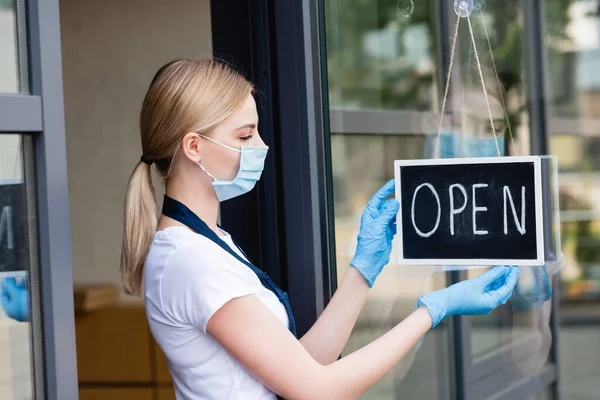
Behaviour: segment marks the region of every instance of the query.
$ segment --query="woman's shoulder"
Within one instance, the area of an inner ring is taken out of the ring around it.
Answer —
[[[145,273],[147,303],[159,304],[164,313],[174,321],[192,324],[205,330],[208,319],[226,302],[233,298],[256,293],[262,286],[255,274],[219,246],[208,239],[184,228],[169,228],[156,233],[146,264]]]
[[[184,227],[174,226],[156,232],[153,239],[148,256],[147,264],[161,265],[164,269],[167,265],[174,265],[177,267],[184,268],[189,265],[193,265],[197,268],[201,266],[206,261],[210,262],[220,257],[218,247],[205,237],[194,232]]]
[[[225,272],[238,274],[246,278],[251,277],[250,270],[211,240],[184,227],[169,227],[156,233],[149,252],[147,262],[148,267],[158,266],[161,274],[167,271],[182,276],[190,276],[196,278],[203,275],[220,275]]]

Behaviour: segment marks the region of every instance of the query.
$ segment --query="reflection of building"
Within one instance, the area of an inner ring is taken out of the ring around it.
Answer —
[[[553,116],[550,121],[550,129],[552,133],[551,150],[560,158],[562,188],[564,200],[562,217],[566,245],[572,249],[570,271],[562,276],[568,281],[565,288],[565,296],[571,298],[600,297],[600,280],[598,280],[598,254],[593,250],[600,245],[600,204],[597,200],[599,194],[597,189],[600,182],[600,158],[597,154],[600,150],[600,110],[597,105],[600,98],[600,81],[596,72],[600,65],[600,23],[595,13],[597,6],[594,2],[577,2],[572,5],[569,13],[572,21],[566,27],[567,40],[552,43],[556,52],[551,57],[551,72],[560,77],[551,88],[553,99],[551,104]]]

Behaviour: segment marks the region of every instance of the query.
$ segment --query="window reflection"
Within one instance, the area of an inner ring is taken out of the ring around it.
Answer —
[[[437,108],[437,57],[434,1],[389,1],[331,0],[325,2],[326,10],[328,81],[329,87],[333,176],[337,276],[339,281],[347,271],[355,250],[361,215],[369,199],[393,174],[393,161],[397,159],[423,158],[428,135],[437,129],[438,120],[433,113]],[[408,269],[395,265],[396,254],[393,250],[391,263],[385,268],[371,292],[343,354],[348,354],[381,336],[415,309],[418,296],[429,288],[438,289],[446,286],[445,273],[431,273],[431,269],[424,269],[414,277]],[[449,349],[447,326],[441,326],[426,336],[418,352],[413,351],[389,374],[360,398],[367,399],[426,398],[450,399]]]
[[[327,55],[330,104],[332,108],[357,108],[429,110],[435,107],[436,91],[435,77],[436,65],[435,26],[434,1],[421,1],[416,4],[411,1],[384,0],[372,1],[350,0],[332,0],[326,2]]]
[[[28,218],[27,192],[23,158],[24,151],[31,151],[31,140],[24,141],[21,135],[0,134],[0,310],[0,382],[0,399],[32,399],[32,370],[30,289],[31,285],[29,273],[31,264],[29,253],[30,249],[29,224],[36,220]],[[27,149],[22,148],[25,142]]]
[[[562,5],[564,15],[547,12],[547,24],[553,28],[547,38],[549,61],[549,81],[550,152],[558,156],[561,182],[560,193],[563,245],[565,260],[562,271],[563,297],[564,301],[591,300],[600,300],[600,203],[599,199],[600,175],[600,84],[597,71],[600,66],[600,20],[598,16],[599,7],[597,1],[560,2],[553,0],[549,2],[549,11]]]

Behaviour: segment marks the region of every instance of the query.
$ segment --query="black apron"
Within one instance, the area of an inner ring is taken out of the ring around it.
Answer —
[[[264,287],[274,293],[285,308],[289,321],[289,329],[295,337],[296,335],[296,329],[295,322],[287,293],[283,292],[270,278],[266,273],[256,267],[250,262],[241,257],[196,215],[186,206],[180,202],[165,195],[162,211],[162,214],[183,224],[192,230],[210,240],[219,246],[225,251],[230,254],[249,268],[255,273]],[[241,248],[234,242],[242,254],[248,258]]]

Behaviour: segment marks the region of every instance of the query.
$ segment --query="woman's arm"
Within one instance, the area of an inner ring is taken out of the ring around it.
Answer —
[[[420,308],[386,334],[369,345],[334,363],[324,366],[317,362],[274,315],[254,296],[247,296],[232,300],[215,313],[208,323],[207,330],[221,345],[252,373],[274,391],[287,399],[325,399],[329,400],[357,398],[387,373],[432,326],[432,320],[426,308]]]
[[[369,287],[363,276],[354,268],[350,268],[346,274],[328,305],[311,329],[299,341],[308,352],[319,364],[326,365],[332,363],[337,360],[347,342],[361,310],[366,300]]]
[[[311,329],[300,341],[315,360],[324,365],[330,364],[338,358],[348,339],[366,299],[368,290],[389,260],[392,247],[392,240],[396,232],[395,218],[399,205],[396,200],[386,200],[394,191],[394,181],[390,180],[371,198],[361,217],[361,223],[356,252],[351,262],[351,266],[325,310]]]
[[[322,365],[314,359],[304,347],[260,300],[252,295],[236,298],[228,302],[217,311],[208,322],[207,330],[223,347],[255,376],[274,391],[284,397],[291,399],[353,399],[358,397],[387,373],[431,327],[436,325],[448,315],[487,314],[499,305],[507,302],[518,278],[518,268],[497,267],[476,278],[458,283],[445,289],[427,294],[420,299],[420,303],[426,306],[418,309],[385,335],[359,350],[342,359],[328,365]]]

